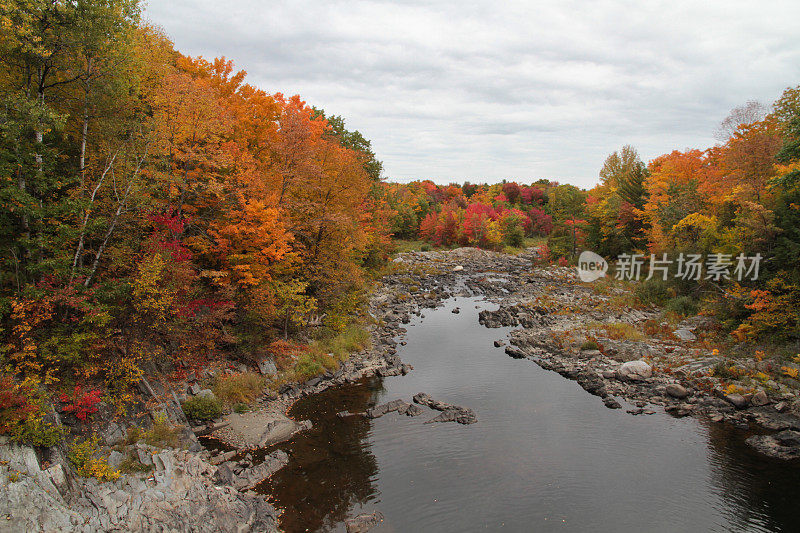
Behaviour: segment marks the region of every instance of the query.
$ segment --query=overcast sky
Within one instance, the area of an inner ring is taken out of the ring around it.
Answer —
[[[626,143],[636,146],[646,161],[671,150],[714,145],[713,130],[732,108],[754,98],[770,105],[787,86],[800,84],[800,2],[668,1],[527,2],[487,1],[362,1],[150,0],[144,15],[165,29],[183,54],[228,57],[248,73],[248,81],[270,92],[299,94],[310,104],[345,117],[348,129],[358,129],[371,141],[389,180],[432,179],[438,182],[554,179],[586,187],[593,185],[605,157]]]

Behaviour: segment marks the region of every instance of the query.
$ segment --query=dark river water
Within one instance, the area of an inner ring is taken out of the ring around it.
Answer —
[[[574,383],[529,361],[510,358],[492,342],[505,337],[510,329],[486,329],[478,324],[476,306],[493,306],[476,299],[458,298],[408,326],[407,345],[397,348],[402,360],[416,367],[408,376],[366,380],[299,401],[290,412],[294,418],[312,420],[315,428],[279,447],[289,452],[291,463],[258,488],[273,494],[272,502],[284,511],[282,526],[286,531],[344,531],[344,519],[378,509],[386,518],[373,532],[549,531],[635,532],[682,531],[800,531],[800,466],[759,457],[744,444],[745,432],[691,418],[676,419],[660,411],[652,416],[631,416],[623,410],[610,410]],[[334,415],[341,410],[362,411],[372,405],[401,397],[407,401],[417,392],[427,392],[436,399],[475,409],[479,423],[467,426],[454,423],[423,424],[438,413],[429,410],[413,419],[393,413],[372,421],[359,416],[340,419]],[[461,314],[451,314],[453,306],[460,306]]]

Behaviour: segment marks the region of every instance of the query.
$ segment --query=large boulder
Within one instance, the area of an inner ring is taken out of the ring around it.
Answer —
[[[616,373],[617,379],[624,381],[637,381],[649,378],[652,376],[652,369],[650,365],[644,361],[638,360],[636,361],[629,361],[624,363],[618,368]]]

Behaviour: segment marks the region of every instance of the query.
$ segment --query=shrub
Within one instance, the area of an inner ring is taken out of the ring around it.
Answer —
[[[30,404],[27,397],[10,378],[3,376],[0,379],[0,434],[11,433],[17,426],[25,421],[36,410],[35,406]]]
[[[168,447],[176,448],[178,445],[178,440],[179,430],[171,424],[163,414],[158,414],[152,427],[142,435],[146,443],[149,445],[163,448]]]
[[[100,396],[101,390],[92,390],[85,393],[80,385],[76,385],[73,392],[72,397],[63,392],[58,399],[64,404],[63,411],[74,413],[77,418],[82,421],[86,421],[90,415],[98,411],[96,406],[101,400]]]
[[[421,251],[423,252],[427,252],[431,250],[431,246],[428,244],[423,244],[420,248]]]
[[[188,418],[198,420],[212,420],[222,415],[222,404],[218,399],[204,396],[196,396],[182,403],[183,410]]]
[[[595,340],[591,339],[588,339],[581,345],[580,349],[583,351],[590,350],[599,350],[600,348],[598,344]]]
[[[252,402],[263,390],[265,382],[264,378],[252,372],[245,372],[219,377],[214,385],[213,391],[217,398],[228,404],[242,403],[246,404]]]
[[[652,278],[649,280],[645,280],[635,284],[634,289],[634,293],[639,302],[645,305],[650,305],[663,306],[675,293],[667,281],[659,278]]]
[[[43,416],[34,416],[27,419],[16,427],[12,434],[13,440],[34,446],[43,447],[50,447],[54,446],[62,441],[68,432],[63,426],[58,426],[45,420]]]
[[[242,414],[248,411],[250,407],[246,404],[242,403],[237,403],[233,405],[233,411],[238,414]]]
[[[318,375],[324,372],[326,359],[332,359],[325,354],[317,354],[312,352],[308,352],[300,356],[295,367],[295,376],[297,380],[302,381]]]
[[[665,311],[672,312],[685,316],[692,316],[697,314],[698,308],[696,300],[688,296],[678,296],[667,301],[664,305]]]
[[[737,379],[739,376],[734,367],[728,365],[730,364],[723,362],[718,362],[714,367],[712,371],[713,375],[721,379],[729,380],[732,379]]]
[[[92,477],[100,481],[112,481],[118,479],[120,475],[119,471],[115,470],[109,466],[106,459],[102,457],[98,457],[98,437],[96,434],[80,442],[76,442],[70,449],[68,453],[68,458],[74,467],[75,472],[79,475],[85,477]]]

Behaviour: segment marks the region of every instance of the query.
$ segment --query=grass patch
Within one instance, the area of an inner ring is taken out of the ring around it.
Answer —
[[[641,341],[645,339],[645,335],[640,331],[630,324],[620,322],[618,323],[608,323],[598,324],[596,327],[604,331],[606,337],[613,340],[620,340]]]
[[[684,317],[697,315],[698,309],[698,305],[696,299],[686,296],[679,296],[669,300],[664,304],[664,308],[667,312],[671,312]]]
[[[261,394],[264,388],[265,382],[263,377],[253,372],[245,372],[218,377],[214,384],[213,389],[215,396],[227,405],[240,404],[249,404]]]
[[[342,331],[338,333],[325,335],[316,341],[311,346],[311,351],[324,354],[332,354],[333,358],[338,361],[345,360],[352,353],[361,351],[370,347],[370,338],[368,333],[360,324],[351,324]]]
[[[538,236],[536,237],[524,237],[522,243],[518,246],[510,246],[508,245],[504,246],[503,250],[505,253],[514,254],[516,255],[525,252],[529,248],[534,247],[538,247],[547,242],[547,238]]]
[[[403,253],[415,251],[426,251],[430,250],[430,245],[424,241],[418,240],[395,239],[394,242],[396,253]]]
[[[148,445],[163,448],[170,447],[177,448],[179,440],[178,438],[179,432],[178,428],[174,427],[163,415],[157,416],[151,429],[143,433],[142,437]]]
[[[273,388],[277,388],[281,383],[306,381],[327,371],[337,369],[340,362],[345,360],[353,353],[367,349],[371,345],[369,333],[360,323],[354,322],[347,326],[340,332],[325,328],[311,344],[295,359],[292,367],[287,369],[284,375],[278,380],[269,385]]]
[[[127,474],[144,473],[148,473],[154,469],[153,465],[146,465],[140,462],[137,456],[133,452],[129,452],[119,466],[119,471]]]

